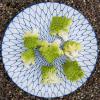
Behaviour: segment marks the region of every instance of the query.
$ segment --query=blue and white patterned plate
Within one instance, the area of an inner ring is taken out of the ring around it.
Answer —
[[[22,11],[13,18],[10,23],[6,29],[2,44],[2,54],[4,66],[9,76],[18,87],[31,94],[36,96],[49,98],[62,96],[67,95],[72,92],[79,88],[83,83],[87,81],[87,80],[90,76],[92,71],[94,70],[98,53],[98,49],[96,36],[91,26],[85,17],[80,13],[76,10],[64,4],[55,3],[51,3],[50,2],[46,3],[41,3],[34,5],[31,6]],[[40,39],[44,40],[48,40],[50,42],[54,41],[56,38],[49,35],[49,28],[50,22],[53,16],[65,16],[69,18],[72,18],[73,22],[72,26],[70,28],[69,35],[70,33],[69,40],[74,40],[79,42],[82,44],[83,48],[78,57],[77,60],[80,64],[85,73],[85,75],[82,79],[78,81],[73,83],[66,79],[64,75],[62,73],[62,68],[61,63],[66,58],[62,57],[60,59],[56,59],[54,63],[58,70],[58,74],[62,79],[62,83],[53,85],[43,85],[41,82],[41,70],[40,70],[42,65],[46,65],[47,63],[39,54],[39,52],[36,52],[36,61],[35,65],[25,66],[21,59],[21,54],[25,49],[23,45],[23,39],[22,41],[23,36],[26,31],[30,31],[35,28],[39,29]]]

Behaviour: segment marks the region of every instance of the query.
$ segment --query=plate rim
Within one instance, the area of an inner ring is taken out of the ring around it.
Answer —
[[[78,10],[76,6],[71,6],[73,5],[60,1],[62,2],[58,1],[57,2],[53,2],[41,1],[43,2],[39,1],[37,2],[33,2],[30,4],[26,6],[22,9],[17,12],[12,18],[10,18],[8,22],[7,22],[3,31],[3,33],[1,37],[2,37],[1,40],[1,53],[0,51],[1,55],[1,63],[3,64],[3,68],[6,73],[7,77],[9,77],[9,81],[13,82],[17,88],[19,88],[21,92],[21,90],[25,93],[26,93],[31,96],[35,96],[36,98],[47,99],[47,98],[50,99],[56,99],[62,97],[67,96],[74,93],[80,89],[80,88],[84,86],[84,84],[86,84],[90,79],[94,72],[95,72],[96,68],[99,58],[99,43],[98,39],[99,39],[96,31],[93,27],[92,23],[90,21],[87,16],[85,16],[83,12],[82,13],[82,9],[81,12],[79,8]],[[94,34],[95,32],[95,37],[97,44],[97,55],[96,62],[94,66],[93,70],[92,70],[90,75],[84,83],[73,91],[65,95],[64,95],[57,97],[41,97],[30,93],[26,91],[17,85],[9,75],[7,69],[6,71],[5,64],[3,62],[3,57],[2,53],[3,49],[2,51],[3,40],[7,29],[10,24],[16,16],[26,9],[31,7],[32,6],[39,4],[41,4],[42,3],[55,3],[62,4],[66,6],[68,6],[74,9],[80,13],[80,14],[84,16],[84,18],[90,23],[88,24],[92,27]]]

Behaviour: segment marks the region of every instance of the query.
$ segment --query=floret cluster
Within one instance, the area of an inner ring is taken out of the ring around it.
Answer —
[[[57,75],[57,70],[55,66],[53,65],[53,61],[57,58],[63,55],[66,55],[67,58],[64,64],[62,65],[64,74],[68,80],[74,82],[80,79],[84,76],[84,72],[81,68],[77,61],[74,59],[77,58],[79,53],[81,49],[81,44],[75,41],[71,40],[66,41],[65,40],[65,37],[69,38],[68,37],[68,35],[69,29],[72,23],[72,21],[71,19],[64,16],[65,17],[62,17],[54,16],[51,21],[49,29],[50,29],[50,34],[54,36],[61,37],[64,41],[64,45],[63,43],[62,49],[60,43],[57,43],[56,39],[55,41],[51,43],[47,42],[49,41],[39,40],[39,33],[37,32],[32,33],[30,32],[25,33],[25,35],[23,37],[23,42],[26,49],[27,47],[27,50],[23,52],[22,52],[21,56],[22,60],[25,64],[34,64],[35,62],[35,49],[38,49],[40,53],[51,66],[42,66],[41,70],[42,76],[42,80],[40,81],[44,84],[55,84],[61,82],[61,80]]]

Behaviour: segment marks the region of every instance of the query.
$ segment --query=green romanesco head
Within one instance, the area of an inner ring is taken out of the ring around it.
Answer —
[[[66,56],[67,54],[68,57],[72,57],[71,56],[75,58],[76,57],[78,57],[78,53],[81,49],[81,44],[75,41],[73,41],[69,40],[71,41],[66,41],[63,46],[63,50]]]
[[[33,49],[38,47],[40,41],[39,41],[38,37],[39,37],[38,33],[33,33],[35,34],[28,32],[26,33],[25,34],[23,38],[24,42],[24,45],[26,48]]]
[[[80,79],[84,76],[84,72],[83,71],[79,65],[77,61],[72,61],[68,59],[68,61],[67,59],[64,65],[63,63],[63,70],[65,75],[67,79],[73,82],[74,82]]]
[[[45,84],[55,84],[60,82],[61,81],[59,77],[58,79],[57,73],[57,69],[53,66],[42,66],[41,70],[42,72],[42,83]]]
[[[52,19],[52,20],[50,24],[50,34],[53,35],[57,35],[62,36],[60,35],[69,31],[69,27],[72,23],[72,20],[71,19],[66,17],[67,16],[62,17],[54,16]]]
[[[35,54],[33,50],[29,49],[25,51],[21,54],[21,57],[22,61],[26,64],[34,64],[35,58]]]
[[[53,43],[45,43],[45,45],[42,45],[39,50],[41,55],[47,60],[45,61],[49,61],[47,62],[52,63],[56,58],[61,56],[63,53],[63,51],[59,48],[59,44]]]
[[[39,44],[39,47],[44,47],[48,46],[48,42],[45,40],[41,40]]]

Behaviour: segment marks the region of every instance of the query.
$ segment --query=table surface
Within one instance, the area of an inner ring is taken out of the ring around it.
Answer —
[[[48,1],[61,2],[76,8],[77,10],[82,11],[80,12],[84,14],[83,15],[87,17],[90,22],[96,33],[98,38],[98,42],[99,48],[100,50],[100,40],[99,42],[100,38],[100,19],[99,21],[100,15],[100,1],[98,0],[61,0],[44,0],[46,1]],[[91,77],[82,87],[73,93],[63,97],[59,98],[51,99],[54,100],[99,100],[100,96],[100,63],[100,56],[98,57],[98,61],[96,67],[96,68]],[[3,64],[0,58],[0,100],[46,100],[44,99],[33,96],[30,95],[24,92],[14,84],[8,76],[4,69]],[[5,29],[12,17],[14,16],[23,9],[27,7],[29,5],[33,3],[43,2],[45,1],[43,0],[10,0],[0,0],[3,2],[0,2],[0,44],[4,33],[4,31]],[[1,52],[0,54],[1,56]]]

